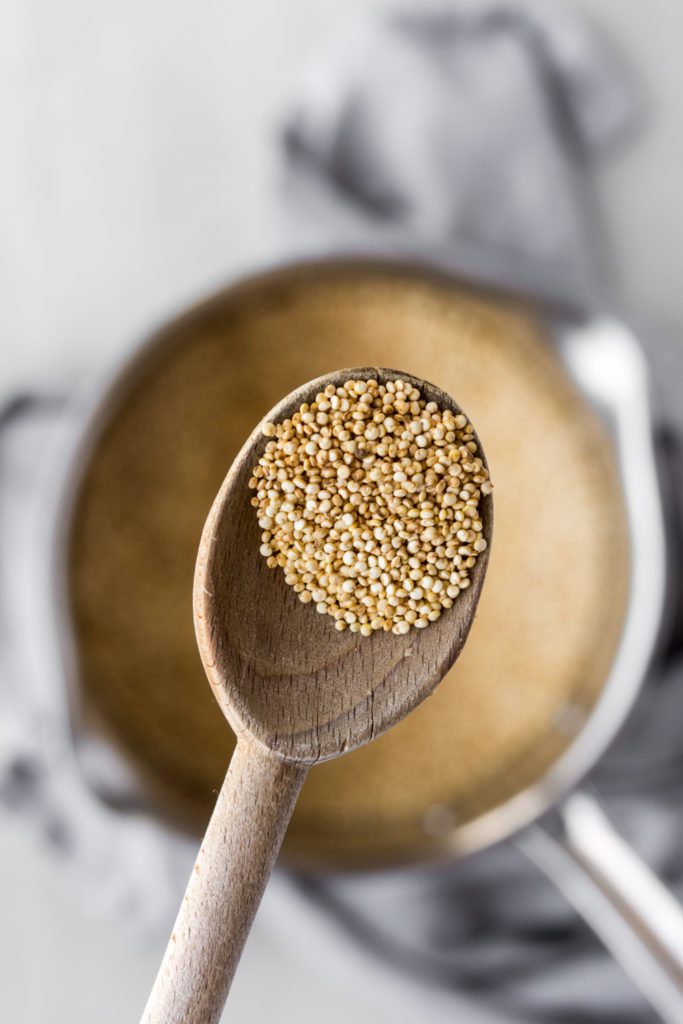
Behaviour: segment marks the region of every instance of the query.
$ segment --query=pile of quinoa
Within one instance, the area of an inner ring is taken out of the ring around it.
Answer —
[[[487,548],[478,504],[492,489],[467,418],[423,399],[419,389],[399,378],[382,384],[375,380],[350,380],[338,388],[331,384],[282,423],[265,422],[261,430],[269,440],[248,484],[257,494],[251,499],[262,531],[260,550],[270,568],[281,568],[300,600],[335,618],[335,628],[369,635],[377,629],[405,635],[412,627],[423,628],[437,619],[470,584],[470,573],[479,554]]]

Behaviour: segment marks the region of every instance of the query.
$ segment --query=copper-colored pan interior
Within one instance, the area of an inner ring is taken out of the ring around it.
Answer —
[[[374,267],[320,267],[271,275],[218,297],[164,331],[119,387],[79,483],[69,535],[69,591],[85,723],[97,720],[134,765],[150,798],[198,832],[204,825],[233,748],[232,735],[204,677],[193,635],[191,600],[194,561],[203,522],[232,459],[257,420],[286,393],[304,381],[344,365],[392,365],[437,382],[470,413],[485,447],[495,488],[496,530],[486,586],[466,650],[434,695],[387,735],[352,754],[312,769],[290,827],[283,852],[296,863],[362,865],[398,862],[436,854],[449,830],[497,806],[543,774],[580,729],[601,691],[619,639],[627,593],[629,545],[612,441],[558,363],[532,311],[424,277]]]

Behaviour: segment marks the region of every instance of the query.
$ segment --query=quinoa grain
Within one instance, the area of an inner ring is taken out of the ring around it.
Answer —
[[[260,550],[271,568],[284,567],[286,582],[294,587],[300,600],[335,618],[335,628],[368,636],[377,629],[401,635],[434,622],[470,582],[470,571],[485,548],[479,502],[492,489],[466,417],[423,400],[420,391],[400,379],[381,384],[374,380],[350,380],[338,388],[331,385],[281,424],[263,423],[262,432],[269,440],[248,484],[257,493],[252,501],[264,533]]]

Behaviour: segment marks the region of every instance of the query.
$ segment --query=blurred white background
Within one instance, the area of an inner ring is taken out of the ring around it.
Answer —
[[[83,0],[4,0],[0,36],[2,159],[0,166],[0,335],[11,359],[2,365],[5,386],[55,380],[66,383],[139,335],[143,328],[242,268],[267,256],[272,237],[273,181],[276,171],[275,134],[306,55],[354,17],[389,6],[384,0],[287,0],[164,2],[153,0],[94,5]],[[679,319],[680,269],[676,258],[683,232],[680,180],[683,161],[681,40],[683,13],[677,0],[577,0],[576,5],[611,35],[642,78],[648,121],[637,139],[597,169],[599,196],[619,259],[620,281],[634,304]]]
[[[235,273],[268,258],[271,243],[277,129],[306,55],[355,15],[389,6],[379,0],[252,0],[247,4],[233,0],[123,0],[115,5],[78,0],[5,0],[0,17],[0,119],[3,155],[0,164],[0,400],[16,388],[70,388],[101,368],[157,321]],[[575,4],[612,37],[642,81],[647,115],[639,136],[596,169],[599,198],[617,261],[620,287],[631,306],[683,331],[681,248],[683,237],[683,66],[680,59],[683,13],[679,0],[580,0]],[[83,911],[59,870],[5,817],[0,832],[0,869],[5,879],[0,956],[0,1017],[29,1024],[112,1024],[138,1020],[162,947],[138,948]],[[342,1022],[415,1021],[417,1009],[402,998],[348,990],[342,978],[320,976],[299,951],[286,947],[263,919],[257,922],[231,996],[230,1017],[247,1023],[275,1015],[281,1020]]]

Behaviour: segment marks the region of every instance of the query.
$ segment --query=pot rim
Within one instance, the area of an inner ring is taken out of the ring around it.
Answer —
[[[182,326],[232,296],[262,289],[265,284],[298,275],[356,270],[383,271],[451,283],[486,297],[532,307],[544,322],[573,383],[604,420],[615,443],[628,525],[630,556],[630,582],[624,622],[615,658],[598,700],[575,738],[540,779],[490,811],[437,837],[431,837],[427,850],[370,867],[387,868],[451,860],[509,838],[547,813],[581,782],[618,734],[642,686],[657,645],[663,617],[666,577],[666,537],[654,455],[647,364],[636,338],[620,320],[564,303],[541,300],[495,284],[473,280],[444,264],[414,257],[343,254],[281,261],[235,277],[198,302],[169,317],[116,359],[112,369],[78,401],[79,424],[53,465],[53,477],[60,475],[49,502],[49,608],[75,741],[78,737],[80,713],[76,643],[68,607],[68,541],[80,486],[90,457],[122,393],[164,345],[180,334]],[[132,770],[116,752],[116,737],[105,731],[120,773],[127,783],[146,786],[142,770]],[[289,859],[298,868],[321,869],[298,855]],[[130,806],[135,802],[98,793],[111,803]],[[140,808],[159,818],[146,798]],[[81,764],[86,783],[92,786]]]

